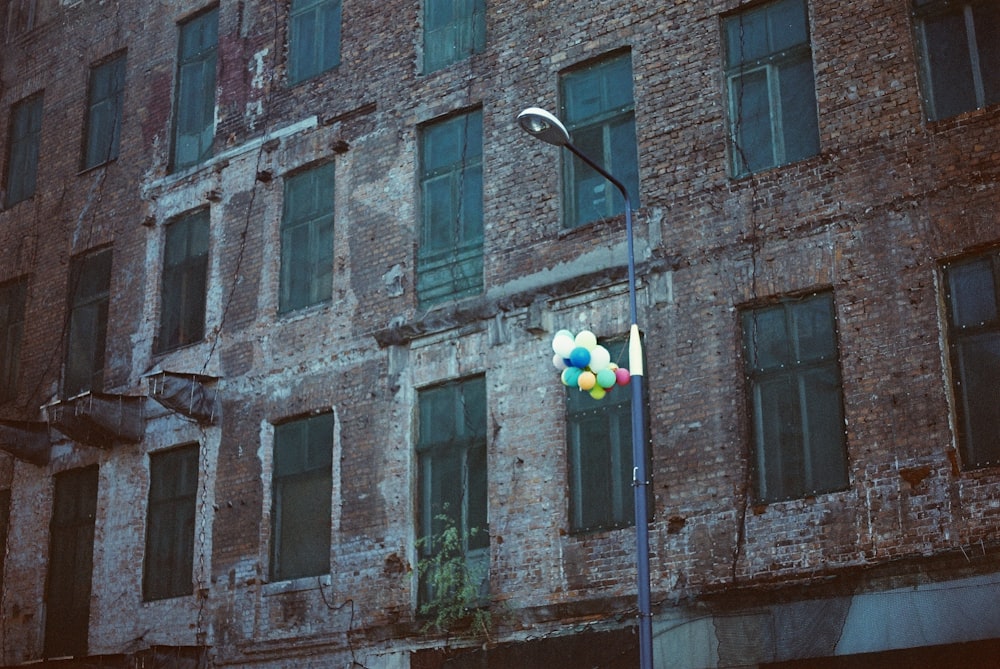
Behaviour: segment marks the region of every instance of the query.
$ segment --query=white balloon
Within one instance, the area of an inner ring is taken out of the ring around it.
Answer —
[[[589,365],[592,371],[597,372],[607,368],[610,363],[610,353],[606,348],[600,345],[596,345],[591,351],[591,359]]]
[[[557,370],[561,371],[567,368],[564,357],[555,352],[552,361],[554,366]]]
[[[571,352],[576,345],[574,339],[569,332],[561,331],[554,336],[552,343],[552,347],[554,352],[563,358],[569,358]]]
[[[587,330],[583,330],[575,336],[575,345],[581,347],[591,350],[597,345],[597,339],[593,332]]]

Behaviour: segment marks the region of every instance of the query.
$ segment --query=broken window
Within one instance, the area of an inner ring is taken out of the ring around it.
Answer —
[[[210,211],[204,209],[184,216],[167,225],[165,234],[163,269],[161,289],[161,309],[160,328],[156,349],[158,353],[202,340],[204,330],[208,259]]]
[[[50,527],[49,570],[46,588],[44,657],[81,656],[87,655],[95,525],[98,488],[98,466],[94,466],[70,470],[55,475],[53,509]]]
[[[802,497],[846,488],[848,482],[841,379],[838,358],[833,301],[831,293],[818,293],[807,297],[783,300],[776,304],[744,311],[742,315],[743,340],[754,448],[752,467],[755,477],[757,501],[765,502]]]
[[[738,176],[801,160],[819,153],[818,118],[806,0],[782,0],[753,8],[724,19],[725,60],[733,173]]]
[[[21,345],[23,336],[26,287],[26,281],[22,280],[7,283],[0,287],[0,402],[7,401],[15,397],[20,358]]]
[[[626,187],[633,210],[639,207],[638,157],[634,110],[631,54],[624,53],[569,71],[561,76],[562,116],[573,143],[580,151],[602,166]],[[566,227],[575,227],[588,222],[623,214],[624,202],[617,188],[576,156],[563,159],[564,191],[564,221]]]
[[[290,13],[288,60],[288,74],[289,82],[294,84],[336,67],[340,61],[341,19],[341,0],[293,0]]]
[[[275,425],[274,438],[272,535],[270,574],[272,582],[325,574],[330,572],[332,467],[334,416],[331,412]]]
[[[214,132],[218,27],[218,8],[214,8],[187,21],[180,26],[180,33],[175,97],[174,124],[171,169],[176,170],[195,165],[211,157]]]
[[[150,481],[143,583],[143,599],[147,601],[187,595],[193,592],[192,578],[195,530],[195,519],[199,464],[199,444],[190,444],[150,455]]]
[[[83,167],[87,169],[112,161],[118,157],[123,108],[126,58],[123,54],[90,69],[88,112]]]
[[[476,110],[430,124],[422,129],[420,137],[421,228],[417,268],[417,293],[422,306],[480,293],[483,287],[483,183],[482,160],[482,110]]]
[[[281,225],[281,255],[279,312],[284,313],[329,300],[332,294],[334,215],[334,163],[330,162],[285,178],[283,213]]]
[[[997,389],[1000,381],[1000,252],[993,252],[948,263],[944,268],[950,357],[952,366],[952,379],[957,417],[958,444],[963,466],[969,469],[1000,465],[1000,416],[996,404]]]
[[[43,102],[43,93],[38,93],[15,104],[11,110],[9,137],[9,150],[7,168],[5,206],[9,207],[31,197],[35,193],[41,133]]]
[[[483,51],[485,47],[486,33],[486,0],[424,0],[424,72],[429,73]]]
[[[416,450],[418,465],[418,532],[422,540],[419,546],[420,560],[428,560],[440,550],[442,533],[452,527],[456,533],[470,573],[475,578],[482,578],[481,592],[488,589],[489,540],[487,502],[487,470],[486,453],[487,417],[485,377],[477,376],[421,390],[418,395],[418,439]],[[428,574],[424,573],[419,586],[419,599],[422,604],[435,597]]]
[[[925,109],[929,120],[948,118],[963,112],[1000,102],[1000,5],[994,0],[984,0],[960,2],[952,0],[914,0],[917,35],[922,59],[922,78]]]
[[[635,523],[635,509],[633,484],[632,413],[632,390],[631,386],[613,387],[600,401],[575,386],[566,389],[567,425],[568,488],[571,532],[580,532],[629,526]],[[619,339],[604,342],[612,361],[622,367],[628,367],[627,340]]]
[[[85,391],[102,391],[108,316],[112,253],[109,247],[75,258],[72,263],[70,277],[70,308],[63,390],[65,396],[71,397]]]

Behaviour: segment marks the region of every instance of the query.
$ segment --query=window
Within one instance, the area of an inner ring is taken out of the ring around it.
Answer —
[[[283,214],[281,226],[281,258],[279,312],[283,313],[328,300],[332,297],[334,213],[334,163],[331,162],[289,177],[285,180]]]
[[[71,266],[70,285],[70,309],[64,379],[64,395],[73,396],[85,391],[98,391],[102,390],[108,316],[112,253],[110,247],[75,258]]]
[[[112,161],[118,157],[123,108],[126,57],[122,55],[107,62],[92,68],[90,74],[88,110],[83,169],[88,169]]]
[[[21,345],[23,335],[26,286],[25,280],[8,283],[0,287],[0,402],[11,400],[15,397],[19,368]]]
[[[195,518],[199,464],[199,444],[191,444],[150,455],[150,482],[146,532],[146,544],[143,583],[143,598],[147,601],[187,595],[193,592],[192,578],[195,529]]]
[[[639,206],[638,183],[638,158],[634,112],[631,54],[623,54],[564,74],[561,79],[562,114],[574,145],[622,182],[628,191],[633,209]],[[564,162],[564,218],[566,227],[575,227],[588,222],[622,214],[624,210],[624,203],[617,189],[604,178],[574,155]]]
[[[53,510],[50,527],[49,570],[46,588],[44,657],[82,656],[87,654],[95,519],[97,507],[98,469],[97,465],[84,468],[66,471],[55,476]]]
[[[819,293],[805,298],[783,300],[777,304],[745,311],[742,315],[743,338],[753,430],[754,458],[752,466],[755,475],[757,500],[763,502],[795,498],[846,488],[848,481],[841,385],[832,294]]]
[[[431,558],[439,549],[435,540],[449,525],[453,525],[461,536],[470,573],[483,576],[483,589],[488,588],[488,534],[486,445],[487,423],[485,378],[480,376],[453,382],[419,391],[417,460],[418,464],[418,504],[421,560]],[[427,602],[433,595],[426,577],[418,588],[421,603]]]
[[[952,377],[957,417],[958,441],[963,467],[974,468],[1000,465],[1000,414],[996,407],[997,388],[1000,381],[1000,252],[994,252],[949,263],[944,268],[950,357],[953,371]]]
[[[781,0],[745,11],[724,20],[725,61],[732,149],[732,168],[735,175],[743,175],[798,161],[818,153],[819,145],[817,109],[807,11],[805,0]]]
[[[341,0],[293,0],[291,4],[288,64],[288,75],[290,83],[294,84],[336,67],[340,61],[341,17]]]
[[[177,219],[166,227],[161,294],[162,298],[159,336],[157,342],[157,351],[162,352],[202,340],[204,330],[208,256],[210,211],[205,209]]]
[[[567,389],[567,449],[569,476],[568,484],[571,532],[582,532],[635,525],[632,439],[632,387],[616,387],[600,400],[593,399],[590,394],[573,387]],[[612,340],[604,343],[615,363],[627,368],[627,340]]]
[[[5,34],[8,41],[16,36],[29,31],[34,28],[36,21],[36,0],[0,0],[0,26],[6,29]]]
[[[41,134],[43,95],[40,93],[14,104],[11,113],[9,140],[9,151],[7,169],[5,206],[9,207],[31,197],[35,192]]]
[[[927,115],[930,120],[944,119],[960,113],[1000,102],[1000,5],[994,0],[914,0],[917,31],[922,59],[922,71],[924,102]]]
[[[417,290],[421,305],[426,306],[459,297],[481,293],[483,285],[483,183],[482,160],[482,111],[476,110],[429,125],[421,131],[420,175],[422,208],[420,247],[418,251]]]
[[[486,0],[424,0],[424,71],[429,73],[483,51],[485,47],[486,29]]]
[[[181,25],[175,100],[175,110],[173,148],[171,167],[176,170],[195,165],[211,157],[214,131],[217,46],[218,34],[218,9],[216,8],[193,18]]]
[[[334,419],[332,412],[309,417],[275,426],[274,443],[271,580],[276,581],[326,574],[330,572],[331,527],[332,462]]]
[[[5,562],[8,546],[8,538],[10,518],[11,502],[11,494],[10,489],[0,490],[0,592],[5,592],[4,587]]]

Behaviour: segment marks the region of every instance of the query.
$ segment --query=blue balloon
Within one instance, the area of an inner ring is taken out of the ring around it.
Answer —
[[[573,366],[580,369],[585,369],[590,362],[591,358],[591,352],[583,347],[576,347],[571,351],[570,360]]]

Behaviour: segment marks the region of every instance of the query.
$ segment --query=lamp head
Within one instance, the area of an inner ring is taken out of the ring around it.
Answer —
[[[523,130],[533,136],[547,143],[557,146],[566,146],[570,141],[570,136],[564,125],[557,117],[545,110],[537,107],[530,107],[519,113],[516,119]]]

